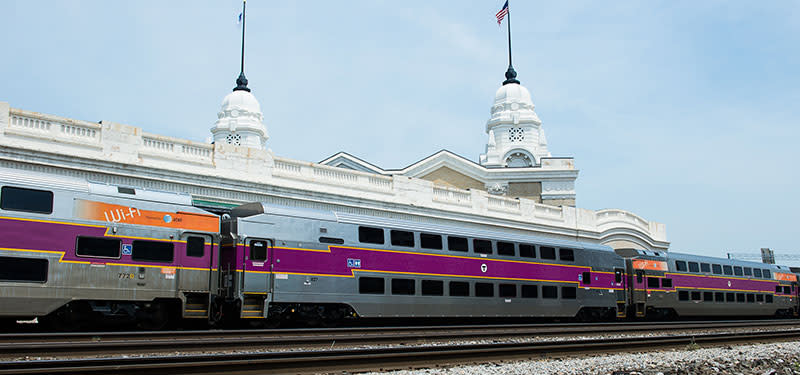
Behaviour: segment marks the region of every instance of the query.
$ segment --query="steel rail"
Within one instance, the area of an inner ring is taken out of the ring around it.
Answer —
[[[423,367],[550,356],[633,350],[637,351],[692,345],[712,345],[759,341],[776,341],[800,338],[800,330],[776,330],[767,332],[731,333],[626,338],[592,339],[551,342],[478,344],[450,346],[427,346],[307,351],[297,351],[233,354],[200,354],[176,356],[149,356],[134,358],[71,359],[67,360],[0,362],[0,374],[94,374],[99,373],[138,374],[146,370],[148,374],[250,374],[303,373],[330,372],[346,370],[350,372],[370,370]]]

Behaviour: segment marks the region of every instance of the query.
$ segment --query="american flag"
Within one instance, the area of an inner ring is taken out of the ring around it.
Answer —
[[[496,13],[496,16],[498,25],[501,25],[502,21],[508,13],[509,11],[508,5],[508,1],[506,1],[504,5],[500,11]]]

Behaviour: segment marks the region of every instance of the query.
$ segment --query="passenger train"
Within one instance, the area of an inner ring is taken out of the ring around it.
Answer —
[[[246,321],[271,327],[289,319],[325,324],[356,317],[394,318],[451,317],[478,318],[545,317],[589,320],[710,317],[798,316],[797,274],[784,266],[667,252],[612,248],[602,245],[499,231],[490,226],[468,227],[435,224],[257,203],[243,204],[220,216],[192,205],[192,196],[88,181],[84,179],[0,168],[0,317],[7,322],[33,318],[61,329],[90,328],[99,321],[134,322],[145,329],[158,329],[171,322],[193,319],[210,324]]]

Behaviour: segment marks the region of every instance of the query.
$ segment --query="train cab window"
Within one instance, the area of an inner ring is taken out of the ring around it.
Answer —
[[[682,290],[678,292],[678,299],[681,301],[688,301],[689,299],[689,292],[687,291]]]
[[[444,285],[443,281],[437,280],[421,280],[421,291],[422,295],[437,296],[444,296]]]
[[[521,288],[521,294],[522,298],[538,298],[538,286],[536,285],[522,285]]]
[[[727,293],[726,294],[726,302],[735,302],[735,293],[729,292]]]
[[[0,256],[0,280],[4,281],[19,282],[32,282],[43,283],[47,281],[48,269],[48,259],[24,258],[10,257]]]
[[[673,286],[673,284],[672,279],[668,278],[664,278],[662,279],[661,280],[661,287],[664,288],[672,288]]]
[[[456,281],[450,281],[449,284],[449,296],[469,296],[469,283]]]
[[[534,245],[526,244],[521,244],[520,243],[519,248],[520,257],[522,257],[535,258],[536,256],[535,246]]]
[[[252,241],[250,244],[250,261],[257,261],[262,262],[267,260],[268,253],[267,249],[268,249],[266,241]]]
[[[723,265],[723,273],[726,275],[733,275],[733,271],[732,266],[728,265]]]
[[[396,295],[415,295],[415,280],[411,279],[391,279],[391,294]]]
[[[49,191],[21,188],[9,186],[3,186],[0,192],[0,207],[4,210],[19,211],[46,214],[51,214],[53,210],[53,193]]]
[[[722,269],[721,265],[717,264],[712,264],[712,273],[715,274],[721,275],[722,273]]]
[[[775,292],[777,293],[781,293],[782,291],[782,287],[779,285],[778,284],[775,288]]]
[[[424,249],[428,249],[439,250],[443,249],[442,235],[424,233],[420,233],[420,247]]]
[[[697,262],[689,262],[688,264],[690,272],[697,273],[700,271],[699,266]]]
[[[475,297],[494,297],[494,284],[490,283],[484,283],[476,282],[474,286],[475,288]]]
[[[755,303],[755,294],[751,293],[749,293],[745,296],[747,297],[747,302],[750,303]]]
[[[643,271],[640,270],[636,272],[636,283],[642,283],[643,281]]]
[[[499,284],[499,297],[501,297],[512,298],[517,296],[517,289],[516,284]]]
[[[562,299],[576,299],[577,288],[573,287],[562,287],[561,290],[562,295]]]
[[[505,242],[500,241],[496,242],[497,250],[498,255],[515,256],[515,251],[514,244],[509,242]]]
[[[558,298],[557,286],[542,286],[542,298],[549,299],[554,299]]]
[[[745,302],[745,294],[743,293],[736,293],[736,300],[738,303],[742,303]]]
[[[715,297],[715,302],[725,302],[725,294],[722,292],[716,292],[714,293]]]
[[[581,276],[581,280],[584,285],[588,285],[591,284],[591,272],[583,272]]]
[[[473,249],[475,253],[482,254],[492,254],[492,242],[488,240],[478,239],[473,239]]]
[[[623,274],[623,270],[619,269],[615,269],[615,283],[620,283],[622,282]]]
[[[77,239],[76,250],[76,256],[89,257],[108,258],[119,259],[120,255],[121,240],[104,238],[86,237],[79,236]]]
[[[139,240],[134,240],[132,247],[132,260],[155,262],[169,263],[173,261],[174,257],[174,244],[170,242],[151,241]]]
[[[655,277],[648,277],[647,280],[648,284],[648,288],[659,288],[659,279]]]
[[[205,248],[205,238],[197,236],[191,236],[187,238],[186,245],[186,255],[190,257],[203,257]]]
[[[705,263],[700,263],[700,266],[701,272],[708,273],[710,273],[711,272],[710,265],[711,264]]]
[[[759,302],[764,302],[764,295],[762,294],[757,294],[756,297],[756,301]]]
[[[713,302],[713,292],[703,292],[703,301],[706,302]]]
[[[684,272],[688,270],[687,266],[685,261],[675,261],[676,270],[679,271]]]
[[[734,266],[734,275],[738,276],[742,276],[743,274],[743,270],[741,266]]]
[[[539,250],[541,259],[545,259],[554,260],[556,259],[556,255],[555,248],[551,247],[542,246]]]
[[[758,278],[762,278],[762,274],[761,269],[754,268],[753,271],[753,276]]]
[[[458,237],[448,236],[448,249],[451,251],[455,251],[464,252],[468,251],[468,240],[463,237]]]
[[[691,294],[691,299],[694,301],[700,301],[701,299],[701,293],[698,291],[692,291]]]
[[[574,250],[572,249],[560,248],[559,251],[559,259],[563,261],[573,261],[575,260],[574,255]]]
[[[773,303],[773,295],[769,294],[768,294],[766,295],[765,296],[765,302],[768,303]]]
[[[763,278],[768,279],[772,279],[771,272],[770,270],[764,269],[763,271],[762,269]]]
[[[369,277],[360,277],[359,280],[359,293],[364,294],[384,294],[385,289],[384,280],[383,278]]]
[[[414,247],[414,236],[413,232],[408,231],[394,230],[390,230],[390,238],[392,246]]]
[[[783,286],[783,293],[786,294],[791,294],[791,288],[788,286]]]
[[[743,270],[745,276],[752,276],[752,268],[748,267],[744,267]]]
[[[360,226],[359,229],[359,242],[365,243],[378,244],[384,244],[385,240],[384,237],[384,233],[383,229],[370,227]]]

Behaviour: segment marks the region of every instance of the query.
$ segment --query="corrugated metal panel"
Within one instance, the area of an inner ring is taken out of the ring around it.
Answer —
[[[33,188],[50,189],[61,189],[84,192],[89,191],[88,182],[80,178],[65,176],[58,176],[49,174],[6,168],[0,168],[0,181],[3,181],[3,184],[11,184]]]
[[[184,193],[177,193],[130,187],[122,187],[103,183],[89,182],[89,192],[92,194],[111,196],[129,199],[146,200],[161,203],[167,203],[192,206],[192,198],[190,194]],[[134,190],[135,194],[120,193],[120,188]]]

